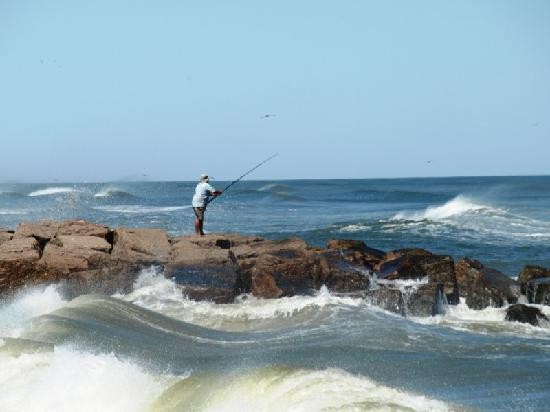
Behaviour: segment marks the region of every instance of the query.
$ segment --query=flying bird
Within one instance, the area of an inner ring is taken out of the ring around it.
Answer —
[[[274,114],[265,114],[260,117],[262,119],[273,117],[277,116]]]

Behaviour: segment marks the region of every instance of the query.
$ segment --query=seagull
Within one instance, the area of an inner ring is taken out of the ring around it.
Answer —
[[[431,160],[427,160],[426,163],[430,164],[431,162]]]
[[[265,114],[260,117],[262,119],[273,117],[277,116],[274,114]]]

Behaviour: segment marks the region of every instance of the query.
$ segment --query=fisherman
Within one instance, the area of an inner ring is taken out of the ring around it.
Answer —
[[[199,182],[196,187],[192,202],[193,209],[196,217],[195,222],[195,233],[200,236],[204,235],[203,229],[205,209],[210,200],[210,196],[218,196],[222,194],[222,192],[217,190],[209,184],[209,176],[206,174],[201,174],[200,177]]]

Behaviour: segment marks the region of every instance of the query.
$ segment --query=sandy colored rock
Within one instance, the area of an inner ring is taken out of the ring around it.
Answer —
[[[107,238],[110,232],[108,227],[106,226],[81,220],[73,220],[69,221],[65,221],[60,224],[57,232],[57,236],[91,236],[103,238]]]
[[[143,263],[163,263],[169,261],[171,246],[166,231],[159,229],[151,229],[147,228],[143,229],[118,228],[114,230],[112,256],[118,259]]]
[[[0,262],[10,260],[31,261],[35,261],[40,258],[40,254],[38,241],[32,237],[26,238],[16,238],[3,243],[0,246]]]
[[[105,239],[95,236],[59,236],[51,241],[45,246],[41,260],[41,262],[49,270],[64,273],[68,273],[96,268],[110,263],[110,257],[108,253],[110,250],[110,245]]]
[[[0,245],[12,239],[13,237],[13,232],[4,229],[0,229]]]
[[[14,234],[14,239],[29,237],[34,237],[41,242],[46,242],[54,238],[56,234],[60,224],[60,222],[55,221],[43,220],[38,222],[24,222],[20,223],[16,230]]]

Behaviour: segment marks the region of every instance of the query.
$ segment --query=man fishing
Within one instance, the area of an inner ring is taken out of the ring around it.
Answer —
[[[196,216],[195,223],[195,231],[197,235],[203,236],[204,213],[207,205],[232,186],[243,179],[247,175],[278,155],[276,153],[258,164],[225,187],[223,191],[218,191],[208,183],[210,177],[206,174],[201,174],[199,182],[196,187],[192,202],[193,209]]]
[[[199,182],[196,187],[192,202],[192,206],[196,217],[195,222],[195,232],[197,235],[204,236],[203,228],[204,220],[205,210],[212,196],[214,197],[222,194],[222,192],[217,190],[209,184],[209,176],[206,174],[201,174],[200,177]]]

